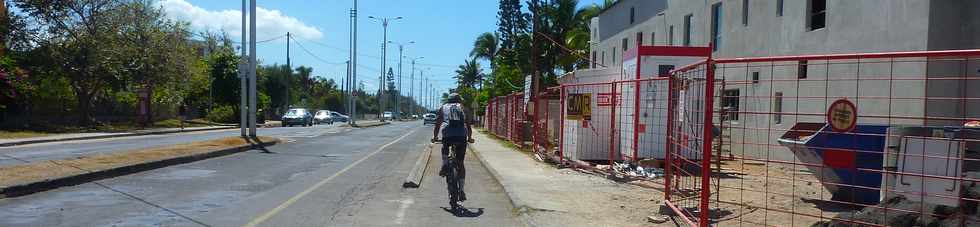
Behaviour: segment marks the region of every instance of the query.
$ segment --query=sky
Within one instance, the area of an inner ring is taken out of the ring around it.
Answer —
[[[416,94],[419,90],[419,73],[425,78],[441,93],[455,86],[454,71],[468,56],[475,39],[480,33],[496,31],[498,0],[359,0],[358,5],[358,37],[357,80],[363,82],[367,91],[376,90],[380,74],[383,33],[382,23],[367,17],[404,17],[389,23],[387,35],[389,41],[403,43],[402,86],[407,96],[412,69],[411,58],[423,58],[415,61],[415,78],[413,88]],[[332,79],[338,82],[346,76],[346,62],[348,58],[350,23],[349,9],[353,7],[353,0],[257,0],[257,41],[272,40],[257,44],[258,57],[261,64],[286,64],[286,39],[281,37],[290,32],[294,37],[290,44],[290,60],[293,67],[309,66],[314,69],[314,76]],[[226,31],[234,41],[241,41],[241,1],[229,0],[160,0],[159,3],[169,17],[190,22],[195,32],[212,31]],[[399,52],[398,44],[389,44],[387,52],[387,66],[393,69],[397,79]],[[596,3],[600,0],[580,0],[580,5]],[[484,71],[489,72],[488,63],[482,62]]]

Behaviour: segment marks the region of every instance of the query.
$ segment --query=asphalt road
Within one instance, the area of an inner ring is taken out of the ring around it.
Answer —
[[[97,154],[111,153],[124,151],[200,141],[210,140],[241,135],[239,129],[195,132],[172,134],[168,134],[113,138],[93,140],[84,140],[35,144],[7,147],[0,147],[0,166],[19,164],[29,162],[64,159]],[[296,137],[314,137],[326,134],[335,133],[352,129],[347,127],[339,127],[343,124],[323,125],[308,127],[290,127],[264,128],[259,130],[259,136],[271,136],[291,138]]]
[[[418,121],[372,128],[360,129],[348,128],[332,131],[328,127],[302,128],[264,129],[266,134],[284,138],[286,142],[268,148],[269,153],[250,151],[218,158],[180,165],[14,198],[0,199],[0,226],[324,226],[520,226],[513,216],[513,208],[501,187],[471,154],[467,158],[467,194],[470,200],[464,204],[472,211],[458,216],[443,209],[448,206],[444,180],[428,170],[420,189],[402,189],[401,185],[431,136],[431,127],[422,127]],[[436,170],[440,161],[434,152],[429,168]],[[103,146],[96,143],[89,146]]]

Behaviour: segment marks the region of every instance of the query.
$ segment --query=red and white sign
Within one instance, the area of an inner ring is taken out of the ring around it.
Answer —
[[[828,109],[826,114],[828,123],[834,132],[850,132],[856,127],[857,119],[857,108],[852,102],[846,99],[840,99],[831,104]]]
[[[597,106],[604,107],[613,106],[614,101],[618,101],[616,103],[617,105],[621,105],[622,99],[613,100],[614,98],[612,93],[598,93],[597,96]]]

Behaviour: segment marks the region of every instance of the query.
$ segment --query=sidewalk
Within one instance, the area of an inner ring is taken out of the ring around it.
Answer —
[[[134,136],[173,133],[203,131],[228,129],[237,128],[237,126],[207,126],[205,127],[189,127],[182,130],[178,128],[170,128],[156,129],[140,130],[128,132],[112,133],[74,133],[60,134],[48,136],[13,139],[0,139],[0,147],[15,146],[29,144],[53,142],[77,140],[97,139],[117,137]]]
[[[471,147],[474,152],[503,187],[520,216],[531,226],[677,226],[671,221],[657,224],[646,221],[648,216],[660,216],[663,194],[658,191],[633,185],[615,182],[599,176],[581,173],[571,169],[558,169],[550,165],[535,161],[526,153],[510,148],[482,133],[478,133],[473,137],[476,141]]]

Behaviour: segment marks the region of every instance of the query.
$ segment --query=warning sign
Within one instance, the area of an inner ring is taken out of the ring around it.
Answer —
[[[570,94],[568,97],[568,103],[566,106],[567,119],[578,120],[591,120],[591,94]]]
[[[620,106],[621,102],[616,102],[620,100],[614,100],[614,97],[612,93],[598,93],[597,100],[597,106],[602,107],[606,107],[611,106],[615,103]]]
[[[850,132],[856,127],[857,119],[857,110],[855,105],[851,101],[844,99],[840,99],[830,105],[827,112],[827,122],[835,132]]]

